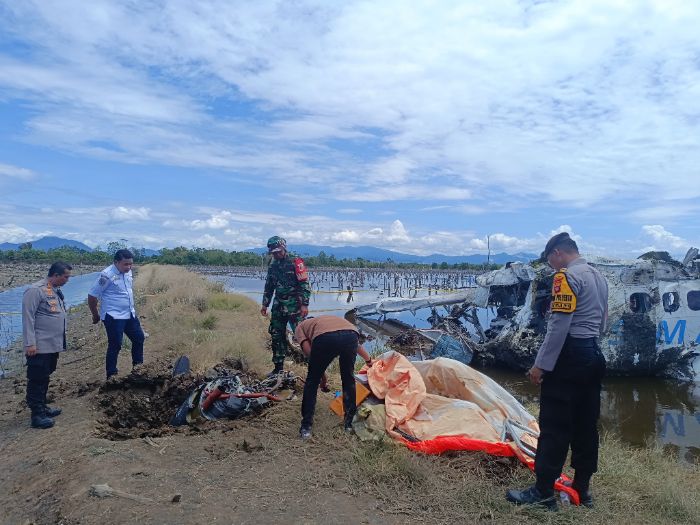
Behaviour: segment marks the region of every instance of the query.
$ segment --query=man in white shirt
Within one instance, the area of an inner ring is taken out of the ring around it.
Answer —
[[[132,343],[131,353],[133,366],[143,363],[143,348],[145,337],[138,318],[136,314],[132,287],[133,281],[132,271],[133,263],[133,255],[129,250],[121,249],[114,254],[114,263],[103,270],[88,294],[88,305],[91,311],[93,324],[97,324],[101,319],[104,324],[108,339],[108,347],[106,357],[106,374],[108,378],[118,373],[117,360],[125,333]]]

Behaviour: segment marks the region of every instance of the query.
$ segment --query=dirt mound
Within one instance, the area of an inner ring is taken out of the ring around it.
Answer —
[[[97,398],[97,402],[105,416],[98,421],[97,432],[99,436],[112,440],[122,440],[147,437],[156,437],[174,433],[206,432],[212,428],[206,421],[178,427],[171,426],[170,422],[177,410],[197,386],[218,377],[228,377],[237,375],[247,384],[256,384],[261,387],[268,385],[246,372],[247,364],[239,359],[230,358],[212,368],[203,375],[184,374],[172,377],[173,366],[165,361],[157,361],[137,367],[127,376],[109,380],[100,387]]]
[[[97,399],[105,417],[98,422],[98,434],[108,439],[115,440],[130,439],[149,436],[154,437],[175,431],[168,423],[179,406],[183,403],[194,387],[202,381],[201,377],[188,374],[172,377],[171,367],[163,363],[155,362],[144,366],[138,367],[127,376],[109,381],[101,387]]]

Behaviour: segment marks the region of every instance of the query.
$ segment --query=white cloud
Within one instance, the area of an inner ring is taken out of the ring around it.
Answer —
[[[2,224],[0,227],[0,242],[7,242],[14,243],[25,242],[34,238],[34,236],[26,229],[15,224]]]
[[[146,221],[151,219],[150,214],[150,209],[145,207],[134,208],[130,208],[123,206],[119,206],[109,210],[109,216],[115,221]]]
[[[411,238],[408,233],[406,229],[401,221],[397,219],[392,223],[389,231],[385,238],[389,243],[393,245],[402,244],[406,244],[411,242]]]
[[[398,183],[390,180],[386,182],[379,180],[381,184],[367,187],[363,182],[361,188],[360,185],[355,186],[353,190],[344,193],[343,198],[350,201],[371,202],[410,200],[423,200],[427,199],[442,200],[465,200],[471,198],[471,193],[468,189],[458,188],[453,188],[431,187],[420,184],[397,185]],[[376,180],[372,182],[376,184]]]
[[[219,239],[209,234],[206,234],[197,238],[192,242],[191,246],[197,247],[208,248],[220,248],[224,246],[224,243]]]
[[[686,240],[668,231],[661,225],[655,224],[657,225],[644,225],[642,228],[643,233],[652,239],[655,244],[645,251],[656,250],[676,252],[690,247],[690,243]]]
[[[0,181],[4,177],[14,179],[24,180],[28,180],[33,179],[36,175],[36,173],[29,169],[15,166],[7,164],[0,163]]]
[[[602,0],[536,3],[496,2],[477,4],[385,1],[338,4],[309,0],[288,4],[261,2],[232,9],[223,1],[187,3],[75,2],[16,2],[8,5],[4,30],[33,47],[37,57],[0,57],[0,82],[8,92],[32,102],[34,111],[28,127],[31,139],[87,155],[131,161],[240,170],[253,182],[268,183],[282,177],[315,177],[346,184],[342,192],[334,183],[325,186],[328,197],[371,202],[425,199],[466,200],[488,188],[496,199],[521,195],[578,207],[623,194],[636,199],[700,197],[700,188],[695,183],[700,154],[694,140],[699,130],[700,72],[695,61],[700,10],[691,3],[606,2]],[[222,117],[200,100],[207,98],[253,106],[263,117]],[[480,213],[481,208],[468,204],[464,213]]]
[[[335,233],[331,235],[331,239],[336,242],[345,242],[356,243],[361,240],[361,235],[357,232],[349,230],[343,230],[343,231]]]
[[[497,251],[514,252],[535,250],[543,242],[539,239],[523,239],[502,233],[494,233],[485,238],[474,238],[470,240],[469,245],[474,250],[482,251],[490,248],[492,252]]]
[[[582,241],[581,236],[575,234],[572,227],[568,224],[564,224],[559,226],[558,228],[551,230],[549,236],[551,237],[560,233],[564,233],[564,232],[568,233],[572,239],[578,243]]]
[[[489,249],[493,252],[496,251],[502,251],[510,253],[523,252],[534,253],[540,253],[549,239],[553,236],[559,233],[566,232],[576,241],[582,251],[597,252],[599,248],[585,242],[580,235],[576,234],[571,226],[564,224],[552,230],[547,234],[539,233],[532,237],[523,238],[500,232],[481,237],[476,237],[469,240],[468,245],[472,250],[483,251]]]
[[[228,227],[230,222],[231,213],[226,211],[222,211],[211,215],[207,220],[198,219],[194,220],[189,223],[191,229],[195,230],[208,229],[223,229]]]

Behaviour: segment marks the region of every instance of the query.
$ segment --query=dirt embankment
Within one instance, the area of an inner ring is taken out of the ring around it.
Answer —
[[[30,263],[18,262],[16,263],[0,263],[0,292],[11,288],[38,281],[46,277],[50,264],[40,263]],[[93,265],[73,264],[72,275],[79,275],[102,270],[105,265]]]
[[[271,524],[371,523],[375,524],[432,523],[697,523],[700,516],[696,495],[700,487],[700,474],[695,467],[683,468],[658,452],[633,451],[608,438],[602,447],[601,470],[595,480],[596,510],[569,508],[555,515],[536,510],[514,508],[503,500],[505,488],[530,484],[533,475],[512,461],[465,453],[439,457],[418,456],[395,444],[365,444],[343,433],[338,418],[326,409],[332,394],[319,394],[313,440],[302,443],[298,438],[300,399],[276,403],[258,415],[234,421],[205,422],[194,426],[173,428],[166,424],[191,387],[225,361],[255,377],[270,367],[266,323],[257,313],[258,306],[244,298],[224,294],[180,268],[148,267],[138,273],[138,311],[150,336],[146,342],[146,364],[130,374],[128,348],[120,355],[120,375],[106,384],[104,380],[105,338],[101,327],[91,325],[86,311],[72,320],[70,350],[61,357],[49,391],[53,404],[64,408],[53,429],[44,431],[29,429],[23,378],[0,381],[0,461],[0,524],[202,523]],[[194,374],[173,379],[170,372],[176,356],[190,355]],[[103,493],[90,487],[106,484],[114,490],[109,498]],[[289,363],[288,367],[303,375],[303,367]],[[331,382],[339,387],[337,375]]]

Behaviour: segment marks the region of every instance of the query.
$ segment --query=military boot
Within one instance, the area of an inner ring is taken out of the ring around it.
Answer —
[[[544,494],[534,485],[523,490],[509,490],[506,495],[507,500],[518,505],[524,504],[535,505],[540,505],[551,511],[557,511],[557,504],[553,490],[548,494]]]
[[[33,428],[46,429],[50,428],[54,426],[54,422],[51,418],[46,416],[42,413],[43,414],[38,414],[32,415],[31,420],[31,427]]]
[[[58,416],[62,413],[62,409],[57,407],[53,407],[45,406],[43,414],[47,417],[52,418],[54,418]]]

